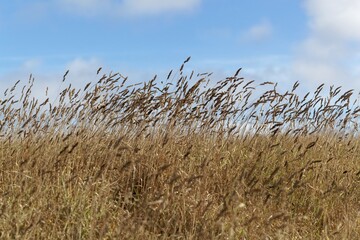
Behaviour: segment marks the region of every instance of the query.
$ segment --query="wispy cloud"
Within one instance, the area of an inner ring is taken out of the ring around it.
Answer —
[[[49,15],[49,10],[51,6],[51,2],[45,1],[26,1],[26,2],[22,4],[15,10],[14,15],[15,19],[20,22],[30,24],[35,23],[40,21]]]
[[[241,39],[243,41],[258,41],[256,42],[263,41],[269,39],[272,35],[273,29],[272,25],[268,20],[264,20],[252,26],[246,31],[243,34],[242,32]]]
[[[104,65],[98,58],[76,58],[71,60],[64,64],[66,67],[59,69],[54,69],[50,71],[46,71],[47,66],[38,58],[30,58],[25,60],[15,68],[12,70],[4,73],[0,73],[0,88],[5,89],[13,85],[17,80],[21,80],[21,85],[26,84],[29,78],[30,74],[35,78],[34,87],[33,86],[32,94],[41,100],[46,98],[46,89],[48,89],[48,95],[50,98],[55,99],[59,92],[70,83],[77,88],[81,88],[87,83],[97,81],[100,77],[96,73],[98,68]],[[65,83],[62,82],[66,70],[69,70]],[[105,68],[103,72],[109,74],[109,69]]]
[[[161,0],[124,0],[120,1],[112,0],[56,0],[59,5],[63,8],[69,11],[85,15],[103,15],[105,14],[109,16],[143,16],[163,14],[169,13],[180,12],[192,11],[201,4],[201,0],[183,0],[179,1]]]
[[[200,5],[201,0],[183,0],[179,1],[159,0],[123,0],[122,8],[123,12],[132,15],[152,15],[164,13],[168,12],[183,11],[190,11],[194,9]]]
[[[107,11],[113,9],[110,13],[112,13],[114,9],[117,9],[119,4],[111,0],[55,0],[55,1],[58,5],[60,9],[73,13],[83,15],[89,16],[103,14]]]

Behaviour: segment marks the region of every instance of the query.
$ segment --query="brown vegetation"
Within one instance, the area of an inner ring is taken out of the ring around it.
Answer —
[[[129,85],[126,78],[119,74],[102,75],[97,83],[89,83],[82,89],[75,89],[70,85],[64,89],[56,100],[47,99],[43,102],[31,97],[33,78],[21,89],[16,85],[8,89],[0,103],[1,166],[0,171],[0,239],[241,239],[360,239],[360,143],[357,131],[360,108],[353,99],[353,92],[332,87],[324,97],[323,86],[301,98],[296,92],[298,82],[288,91],[282,94],[277,88],[277,84],[267,82],[260,84],[238,77],[240,69],[235,75],[213,84],[210,74],[184,74],[184,65],[180,70],[170,74],[163,82],[156,79],[137,85]]]

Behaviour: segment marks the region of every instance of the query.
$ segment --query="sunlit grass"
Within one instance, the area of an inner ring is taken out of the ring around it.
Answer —
[[[121,74],[99,75],[99,82],[86,84],[82,89],[75,89],[70,85],[61,91],[59,97],[41,102],[31,96],[32,79],[22,88],[21,83],[7,90],[1,104],[0,238],[11,239],[165,239],[172,238],[195,239],[360,239],[360,143],[357,132],[359,108],[351,92],[332,87],[327,94],[321,86],[305,98],[296,93],[298,82],[288,92],[278,92],[275,82],[259,84],[240,78],[240,73],[215,83],[210,74],[185,74],[183,65],[179,71],[170,73],[165,79],[155,79],[136,85],[129,85]]]

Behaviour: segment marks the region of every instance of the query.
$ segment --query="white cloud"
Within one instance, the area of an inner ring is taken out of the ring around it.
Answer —
[[[273,28],[270,22],[265,20],[249,28],[246,32],[242,34],[241,38],[242,40],[251,41],[262,41],[267,39],[271,37],[273,29]]]
[[[92,83],[96,82],[100,79],[103,74],[109,74],[109,70],[105,67],[97,76],[97,70],[104,65],[99,59],[95,58],[75,58],[66,64],[65,70],[70,70],[66,77],[65,86],[71,83],[74,88],[80,88],[84,87],[87,83],[92,82]]]
[[[31,58],[33,59],[27,59],[23,64],[22,69],[25,71],[34,71],[34,70],[39,68],[40,66],[41,68],[42,63],[41,59],[35,58]]]
[[[344,85],[340,80],[347,75],[336,63],[330,62],[313,61],[308,59],[306,60],[302,59],[294,62],[294,74],[301,79],[307,80],[307,85],[312,85],[313,88],[323,83],[329,83],[339,85]]]
[[[69,11],[79,13],[85,15],[96,15],[119,16],[135,16],[154,15],[167,13],[172,12],[177,12],[190,11],[194,9],[200,5],[201,0],[183,0],[179,1],[175,0],[124,0],[120,1],[112,0],[56,0],[59,5]]]
[[[307,57],[318,60],[328,61],[333,59],[333,60],[341,58],[348,56],[348,50],[346,44],[340,41],[334,41],[331,39],[325,39],[314,36],[310,36],[302,42],[299,46],[300,50],[297,52],[300,54]]]
[[[310,26],[314,33],[319,35],[326,36],[333,38],[341,38],[347,40],[360,40],[360,31],[357,30],[360,29],[360,1],[356,0],[306,0],[305,4],[309,15],[311,17],[310,22]]]
[[[313,85],[317,85],[323,83],[341,85],[347,88],[358,88],[360,91],[360,76],[358,71],[360,62],[356,59],[356,53],[360,48],[360,32],[357,30],[360,29],[360,1],[354,0],[334,0],[330,1],[324,0],[306,0],[305,4],[309,17],[309,36],[300,43],[297,47],[295,60],[293,66],[293,72],[297,78]]]
[[[76,58],[68,63],[67,65],[66,63],[66,68],[70,71],[69,76],[76,77],[77,81],[81,80],[85,78],[90,75],[96,75],[96,72],[98,69],[102,64],[100,60],[96,58],[85,59],[83,58]]]

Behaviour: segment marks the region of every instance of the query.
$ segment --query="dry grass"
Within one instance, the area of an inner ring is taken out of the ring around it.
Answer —
[[[274,83],[256,84],[238,77],[239,71],[233,76],[211,85],[210,74],[184,74],[184,65],[180,70],[171,74],[162,82],[156,79],[132,87],[121,74],[99,75],[99,82],[87,84],[83,89],[65,88],[56,100],[47,99],[43,103],[31,97],[33,78],[22,88],[17,85],[8,89],[1,101],[0,220],[0,239],[275,239],[360,239],[360,143],[358,133],[358,116],[360,109],[351,92],[332,87],[325,95],[322,86],[303,98],[296,93],[297,83],[288,92],[280,93]]]

